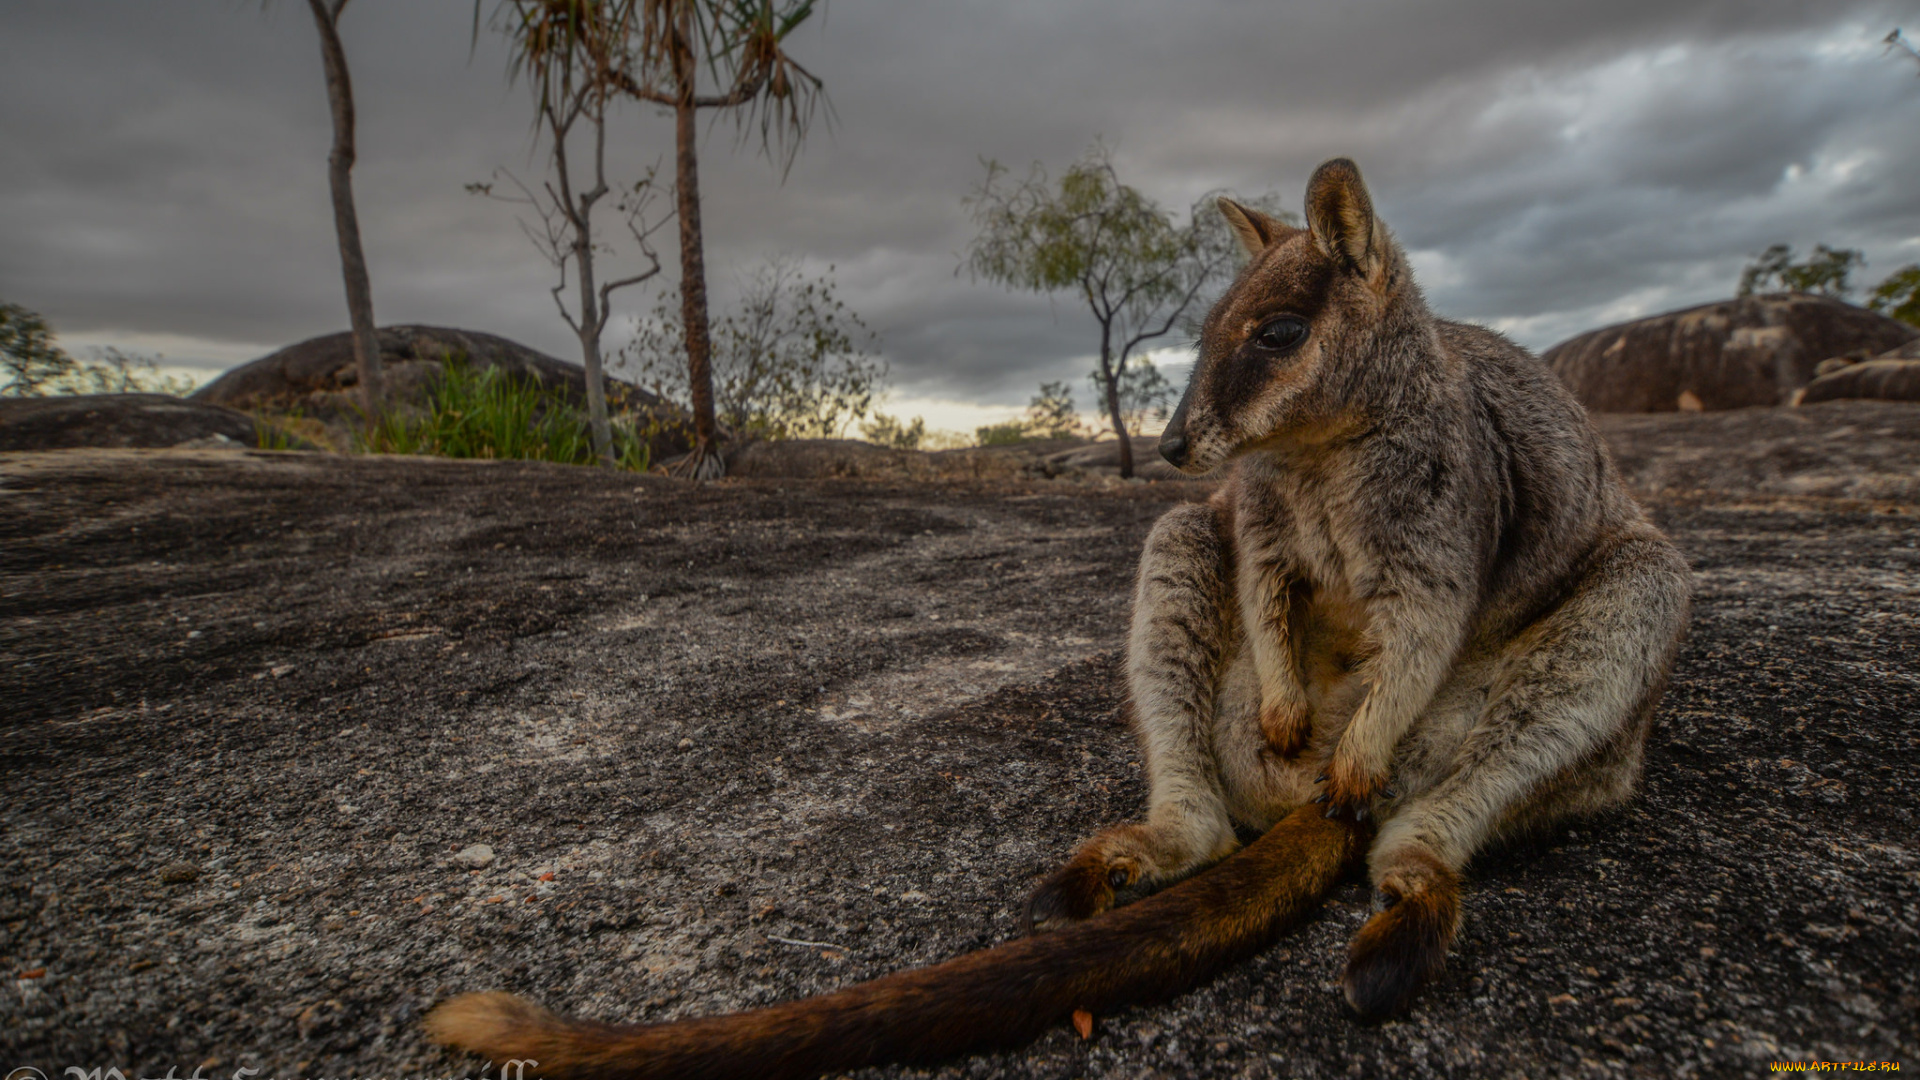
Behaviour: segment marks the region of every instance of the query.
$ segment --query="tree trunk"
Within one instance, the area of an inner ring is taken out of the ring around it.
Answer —
[[[694,99],[697,71],[692,38],[690,0],[681,0],[673,41],[676,88],[676,197],[681,239],[681,267],[682,319],[688,358],[691,401],[695,424],[695,444],[683,472],[693,479],[708,479],[724,475],[725,464],[718,451],[710,360],[710,343],[696,158],[697,110]]]
[[[1118,393],[1118,377],[1113,367],[1109,329],[1103,325],[1100,361],[1105,388],[1109,418],[1120,441],[1120,476],[1124,479],[1131,479],[1134,473],[1130,434],[1125,426]]]
[[[323,0],[309,0],[319,33],[335,137],[329,157],[329,178],[358,378],[364,408],[370,421],[383,409],[384,379],[374,318],[369,277],[363,253],[349,173],[355,163],[355,114],[346,59],[337,31],[337,7],[330,13]]]
[[[600,345],[602,315],[596,304],[590,232],[582,231],[577,236],[574,251],[580,285],[582,315],[579,323],[589,420],[593,452],[603,466],[612,467],[614,463],[606,402]],[[584,223],[589,212],[584,208],[581,217]]]
[[[580,293],[580,314],[576,327],[581,346],[593,454],[606,467],[614,465],[607,413],[599,342],[606,317],[596,298],[591,221],[592,206],[605,190],[603,163],[605,128],[605,100],[601,99],[598,111],[590,115],[595,141],[593,188],[577,197],[573,194],[566,152],[566,138],[571,124],[553,126],[555,166],[561,185],[560,198],[574,199],[574,210],[569,216],[573,231],[573,250]]]

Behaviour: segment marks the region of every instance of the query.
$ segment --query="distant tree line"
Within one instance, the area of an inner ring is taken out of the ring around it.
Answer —
[[[161,373],[157,357],[127,353],[112,347],[99,350],[91,357],[76,358],[54,343],[54,332],[39,314],[13,303],[0,301],[0,397],[33,397],[70,394],[145,392],[183,395],[193,388],[190,380]]]
[[[1796,261],[1790,244],[1772,244],[1743,269],[1736,292],[1740,297],[1773,290],[1808,293],[1848,301],[1853,291],[1851,275],[1867,265],[1861,251],[1818,244],[1804,261]],[[1868,293],[1866,307],[1912,325],[1920,326],[1920,264],[1909,264],[1893,272]]]

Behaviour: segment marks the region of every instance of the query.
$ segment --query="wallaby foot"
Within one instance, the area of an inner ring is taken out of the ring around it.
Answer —
[[[1132,887],[1162,885],[1233,853],[1239,846],[1229,830],[1198,858],[1169,858],[1168,846],[1148,825],[1132,824],[1109,829],[1089,839],[1073,857],[1042,881],[1029,896],[1023,919],[1025,933],[1041,932],[1088,919],[1114,906],[1116,897]]]
[[[1343,985],[1348,1003],[1365,1018],[1380,1018],[1400,1012],[1422,985],[1440,975],[1460,918],[1458,877],[1430,855],[1420,853],[1383,875],[1376,885],[1376,901],[1381,907],[1353,938]]]
[[[1137,824],[1108,829],[1089,840],[1070,860],[1043,880],[1028,898],[1022,929],[1028,933],[1056,928],[1068,923],[1082,921],[1112,907],[1116,894],[1139,880],[1142,875],[1138,852],[1145,845],[1146,830]]]

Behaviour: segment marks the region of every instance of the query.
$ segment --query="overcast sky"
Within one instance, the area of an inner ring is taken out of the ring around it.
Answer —
[[[1867,254],[1866,285],[1920,255],[1920,65],[1880,44],[1892,27],[1920,23],[1920,0],[1736,0],[1207,2],[1203,0],[831,0],[825,17],[796,35],[791,51],[826,80],[836,114],[832,133],[820,128],[787,178],[719,126],[702,145],[707,264],[717,291],[770,254],[835,265],[842,295],[879,334],[900,404],[950,428],[1016,410],[1043,379],[1084,380],[1097,339],[1076,301],[1014,294],[955,273],[970,227],[960,199],[980,177],[980,156],[1060,168],[1100,136],[1113,146],[1122,178],[1172,208],[1214,188],[1278,192],[1295,208],[1312,167],[1331,155],[1355,157],[1439,312],[1496,326],[1536,349],[1596,325],[1729,295],[1744,262],[1772,242],[1858,247]],[[314,25],[294,0],[55,0],[3,0],[0,20],[0,297],[42,312],[73,349],[113,343],[212,371],[346,324],[324,167],[331,131]],[[577,361],[577,346],[551,305],[552,271],[520,233],[511,208],[464,193],[499,167],[539,174],[525,88],[507,84],[503,50],[487,35],[472,49],[470,0],[353,0],[342,23],[361,117],[356,192],[380,323],[428,322],[494,332]],[[671,120],[635,107],[614,123],[619,176],[671,155]],[[654,298],[630,292],[621,311],[643,313]]]

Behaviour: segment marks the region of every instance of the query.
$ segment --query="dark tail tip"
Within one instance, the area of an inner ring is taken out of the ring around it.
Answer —
[[[1423,985],[1441,975],[1446,955],[1459,921],[1458,887],[1449,873],[1443,878],[1426,880],[1402,894],[1384,882],[1382,891],[1390,905],[1372,917],[1352,941],[1344,982],[1345,996],[1351,1007],[1366,1019],[1384,1018],[1400,1012]]]

